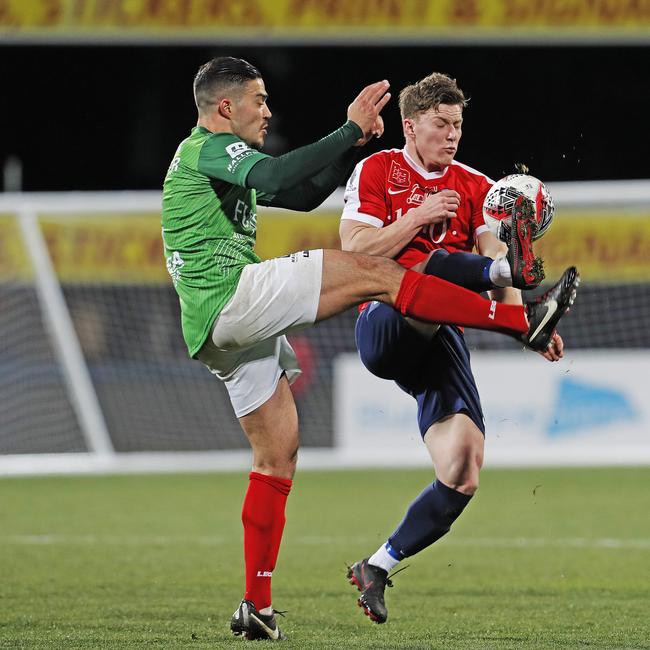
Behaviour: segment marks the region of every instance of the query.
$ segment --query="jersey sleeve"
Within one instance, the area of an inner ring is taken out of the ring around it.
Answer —
[[[348,219],[360,221],[379,228],[384,226],[389,210],[386,203],[386,183],[385,164],[380,156],[375,155],[365,159],[357,164],[346,186],[344,197],[344,208],[341,219]]]
[[[246,187],[245,182],[250,169],[258,162],[268,156],[250,147],[234,134],[218,133],[208,138],[203,145],[199,154],[197,166],[198,171],[211,178],[217,179],[237,186]]]
[[[256,191],[256,204],[264,206],[270,206],[272,202],[276,195],[258,191]]]
[[[471,216],[471,225],[474,232],[474,236],[477,237],[482,233],[488,230],[483,214],[483,205],[485,197],[493,182],[488,177],[481,177],[474,194],[473,201],[473,208]]]

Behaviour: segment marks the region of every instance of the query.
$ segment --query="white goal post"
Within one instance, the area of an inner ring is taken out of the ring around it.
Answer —
[[[0,193],[0,398],[0,475],[243,469],[251,460],[223,390],[201,366],[184,355],[175,296],[164,274],[164,260],[153,244],[159,237],[160,192]],[[639,259],[617,269],[598,268],[598,258],[586,260],[595,281],[586,287],[586,299],[576,305],[576,326],[568,335],[588,350],[615,352],[620,346],[637,351],[640,359],[650,351],[647,333],[650,310],[650,261],[650,249],[643,249],[650,241],[650,180],[581,182],[548,184],[557,207],[556,222],[609,220],[596,228],[613,231],[612,247],[617,245],[615,216],[622,212],[644,225],[630,249],[641,246]],[[359,458],[371,458],[372,465],[427,464],[424,454],[399,457],[389,448],[361,456],[342,437],[341,410],[345,408],[337,395],[337,357],[354,352],[353,313],[328,321],[295,342],[307,366],[305,385],[297,396],[306,445],[301,454],[301,467],[353,467]],[[632,443],[629,454],[569,455],[569,462],[598,463],[650,463],[650,442],[640,447]],[[306,219],[335,218],[342,205],[341,189]],[[531,464],[535,459],[508,450],[490,460],[494,464]],[[505,347],[480,333],[470,341],[477,350]],[[260,221],[281,219],[282,210],[262,209]],[[554,456],[542,453],[537,461],[553,465]],[[599,317],[609,319],[600,329],[591,323]],[[612,314],[599,314],[600,306],[606,302]],[[147,257],[141,273],[138,263]],[[629,316],[639,313],[637,324]]]

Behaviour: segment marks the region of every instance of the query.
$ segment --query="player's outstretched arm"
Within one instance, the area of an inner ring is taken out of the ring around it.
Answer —
[[[275,195],[258,195],[257,200],[258,204],[300,211],[310,211],[322,204],[324,200],[332,194],[336,188],[346,180],[355,164],[357,159],[356,149],[350,149],[344,153],[333,163],[305,181]]]
[[[388,82],[383,81],[372,84],[364,89],[348,108],[348,120],[343,126],[317,142],[299,148],[275,158],[271,157],[262,159],[253,165],[246,178],[246,186],[271,195],[277,195],[281,192],[287,190],[308,179],[332,163],[346,151],[355,145],[364,143],[377,127],[380,112],[390,98],[387,92]]]

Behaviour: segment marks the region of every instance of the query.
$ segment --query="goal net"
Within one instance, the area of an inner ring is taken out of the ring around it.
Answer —
[[[223,387],[199,362],[188,359],[181,334],[178,300],[165,269],[160,238],[159,194],[153,192],[0,195],[0,473],[63,468],[119,468],[141,458],[138,468],[163,457],[165,466],[189,467],[187,458],[222,458],[222,467],[247,446]],[[650,283],[650,183],[561,184],[550,188],[559,207],[554,225],[540,244],[550,281],[557,279],[564,267],[576,262],[584,279],[576,306],[561,328],[566,344],[572,348],[650,348]],[[302,447],[332,450],[334,444],[333,361],[339,354],[354,352],[355,309],[291,337],[304,372],[294,389],[301,420]],[[338,247],[339,193],[318,212],[306,216],[267,209],[259,218],[258,250],[263,259],[310,247]],[[471,349],[508,350],[518,347],[505,337],[470,330],[466,335]]]

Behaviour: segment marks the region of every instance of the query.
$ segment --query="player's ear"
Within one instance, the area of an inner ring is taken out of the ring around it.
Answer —
[[[232,111],[232,100],[223,98],[218,104],[217,108],[219,115],[227,119],[231,119]]]
[[[407,136],[414,137],[414,133],[413,122],[410,118],[405,118],[403,121],[403,127],[404,135]]]

